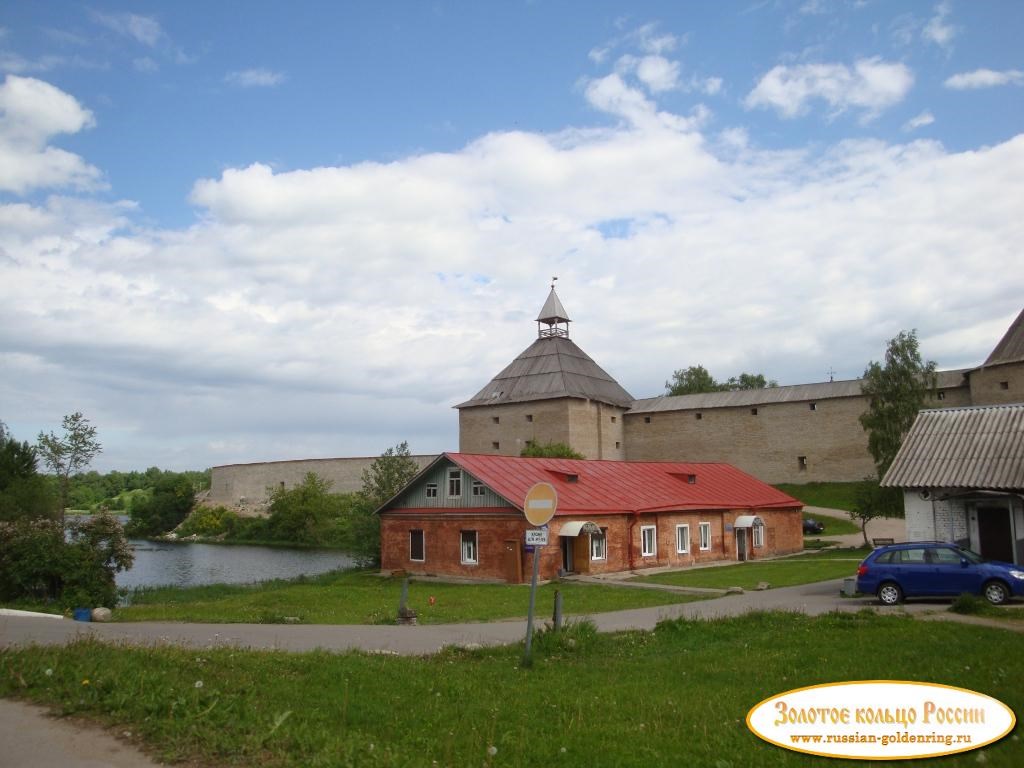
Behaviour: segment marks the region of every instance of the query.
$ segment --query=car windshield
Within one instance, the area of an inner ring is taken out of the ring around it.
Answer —
[[[961,556],[974,564],[985,563],[985,558],[970,550],[961,548],[959,551]]]

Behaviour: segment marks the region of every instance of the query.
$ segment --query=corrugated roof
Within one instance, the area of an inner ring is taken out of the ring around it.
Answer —
[[[751,390],[741,390],[673,396],[662,396],[635,401],[628,413],[633,414],[681,410],[752,406],[775,403],[812,401],[842,397],[857,397],[862,395],[862,379],[782,386]],[[964,386],[964,369],[937,372],[937,388],[944,389]]]
[[[976,488],[998,490],[1024,490],[1024,404],[928,410],[920,412],[883,480],[882,485],[909,488]]]
[[[635,462],[534,458],[449,453],[443,455],[521,510],[527,491],[538,482],[551,482],[558,494],[557,516],[683,510],[792,508],[802,506],[799,501],[728,464],[717,463],[663,462]],[[695,483],[687,482],[690,475],[695,476]]]
[[[983,366],[1021,361],[1024,360],[1024,311],[1023,309],[986,360]]]
[[[472,398],[454,407],[457,408],[513,403],[567,397],[590,399],[627,408],[634,402],[632,396],[625,390],[570,339],[556,336],[539,338]]]

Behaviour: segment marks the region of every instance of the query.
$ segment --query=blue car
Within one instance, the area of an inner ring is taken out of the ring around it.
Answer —
[[[895,605],[907,597],[954,596],[964,593],[982,595],[993,605],[1003,604],[1013,596],[1024,596],[1024,567],[1004,562],[988,561],[971,551],[946,542],[911,542],[880,547],[867,556],[858,567],[856,584],[858,592],[876,595],[884,605]]]

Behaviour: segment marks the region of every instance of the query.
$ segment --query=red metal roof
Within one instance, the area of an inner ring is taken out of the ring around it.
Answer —
[[[547,482],[554,486],[558,494],[557,516],[701,509],[762,509],[801,507],[801,502],[728,464],[719,463],[663,462],[637,462],[510,457],[504,456],[446,453],[444,456],[513,504],[521,508],[527,492],[537,482]],[[690,475],[695,476],[695,483],[687,481]],[[568,480],[569,475],[577,476],[575,482]]]

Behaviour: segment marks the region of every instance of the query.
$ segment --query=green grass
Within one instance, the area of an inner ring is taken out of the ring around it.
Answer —
[[[639,768],[682,765],[716,768],[837,765],[836,761],[783,750],[762,742],[744,727],[747,711],[764,698],[794,688],[828,682],[864,679],[918,680],[964,687],[996,697],[1018,712],[1024,711],[1024,655],[1007,652],[1005,631],[952,624],[937,625],[864,612],[812,618],[795,614],[753,614],[721,621],[667,621],[652,633],[596,634],[584,626],[566,634],[537,636],[533,668],[520,669],[521,646],[406,657],[360,654],[247,652],[227,647],[200,651],[162,647],[135,649],[82,640],[63,649],[37,647],[0,653],[0,694],[49,706],[59,715],[93,719],[137,740],[162,761],[274,768],[333,766],[431,766]],[[986,767],[1009,768],[1024,762],[1024,744],[1014,735],[983,749]],[[979,751],[942,759],[888,763],[894,766],[977,766]]]
[[[819,534],[805,534],[806,536],[811,537],[832,536],[861,533],[860,526],[848,518],[844,519],[810,513],[805,511],[803,515],[803,519],[811,518],[821,523],[825,526],[825,530]]]
[[[280,623],[287,617],[297,617],[301,623],[332,624],[365,624],[392,623],[397,615],[402,579],[382,577],[366,571],[338,571],[311,578],[268,582],[257,585],[216,585],[188,588],[156,588],[135,592],[130,606],[114,610],[115,621],[176,621],[232,623]],[[526,616],[530,585],[480,585],[411,581],[407,605],[418,613],[419,623],[480,622]],[[567,615],[601,612],[686,602],[695,597],[666,592],[577,583],[558,583],[538,587],[537,602],[541,612],[549,611],[556,588],[562,592],[564,608]]]
[[[773,588],[808,583],[846,577],[855,575],[858,564],[869,550],[861,549],[830,550],[825,552],[769,561],[757,561],[718,567],[695,568],[639,577],[641,581],[690,587],[725,588],[739,586],[745,589],[754,589],[759,582],[769,582]]]
[[[780,484],[773,486],[801,501],[805,505],[823,507],[848,511],[852,510],[859,482],[815,482],[804,484]]]

